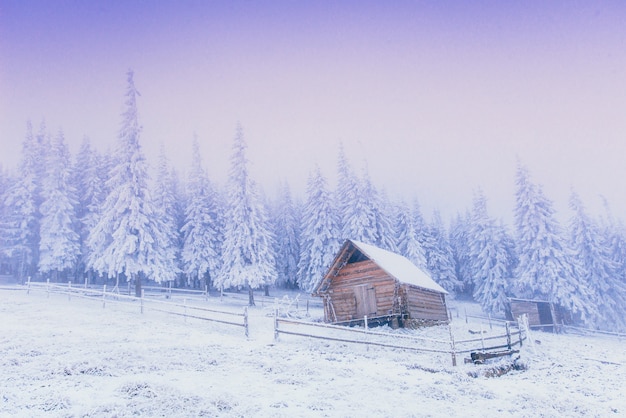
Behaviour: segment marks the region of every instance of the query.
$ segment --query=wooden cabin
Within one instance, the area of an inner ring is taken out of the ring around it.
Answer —
[[[557,331],[558,327],[563,321],[563,317],[557,307],[552,303],[548,301],[527,299],[509,298],[509,305],[507,315],[507,319],[512,320],[516,320],[525,313],[528,317],[528,323],[531,329],[542,329],[545,331]]]
[[[341,248],[327,272],[314,289],[313,295],[323,298],[325,322],[353,324],[364,322],[364,316],[368,317],[368,324],[378,324],[389,323],[393,326],[410,326],[433,325],[448,322],[448,313],[445,299],[446,291],[424,272],[403,256],[371,245],[348,239]]]

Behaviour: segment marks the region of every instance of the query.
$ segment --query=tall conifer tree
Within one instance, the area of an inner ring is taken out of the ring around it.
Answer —
[[[327,181],[317,166],[314,171],[310,173],[307,183],[307,198],[303,208],[302,221],[302,229],[298,275],[301,288],[307,291],[312,291],[325,274],[336,254],[339,250],[342,242],[338,237],[340,236],[337,214],[333,206],[333,200],[327,186]]]
[[[118,277],[122,273],[129,279],[135,281],[135,292],[137,297],[141,297],[141,286],[142,276],[148,276],[158,281],[164,280],[161,268],[168,263],[159,246],[161,242],[165,242],[164,227],[154,207],[148,187],[148,167],[139,142],[141,129],[138,118],[137,103],[138,92],[135,87],[132,70],[127,75],[126,99],[111,176],[107,183],[108,194],[102,208],[99,220],[92,230],[88,239],[91,252],[88,264],[95,270],[112,277]]]
[[[247,144],[244,139],[242,127],[238,124],[233,146],[228,185],[227,205],[225,224],[223,252],[223,266],[218,285],[223,287],[242,286],[247,288],[249,293],[249,303],[252,307],[255,303],[253,289],[272,284],[276,281],[275,258],[273,252],[273,239],[270,229],[265,208],[258,194],[255,184],[249,174],[246,153]]]
[[[202,160],[198,141],[194,138],[192,164],[187,185],[188,202],[185,212],[185,221],[182,230],[184,236],[182,258],[186,275],[192,280],[206,279],[206,286],[218,276],[221,266],[220,260],[222,236],[222,224],[220,207],[217,193],[210,181],[206,172],[202,166]]]
[[[80,250],[80,238],[75,229],[77,225],[75,212],[77,204],[76,192],[70,181],[71,171],[71,164],[69,151],[65,143],[63,134],[60,130],[52,145],[51,150],[46,159],[47,173],[43,182],[42,193],[43,200],[39,210],[41,215],[39,272],[44,273],[52,272],[54,279],[58,279],[58,273],[66,273],[76,266]]]

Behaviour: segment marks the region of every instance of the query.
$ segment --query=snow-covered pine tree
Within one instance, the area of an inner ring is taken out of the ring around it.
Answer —
[[[473,276],[471,270],[471,263],[470,246],[471,240],[469,231],[471,223],[471,213],[468,211],[463,217],[460,213],[452,220],[450,230],[450,244],[453,251],[453,255],[455,263],[455,270],[457,277],[463,285],[462,293],[471,296],[474,290],[474,285]]]
[[[292,198],[291,191],[288,184],[284,182],[281,186],[277,204],[274,213],[274,227],[276,263],[277,277],[277,285],[293,289],[298,286],[297,280],[298,266],[300,255],[300,217],[298,209]]]
[[[102,154],[94,150],[89,160],[93,164],[92,168],[85,171],[81,181],[83,183],[80,189],[86,198],[86,211],[79,220],[86,234],[83,241],[82,250],[85,273],[89,282],[93,281],[98,273],[105,274],[104,272],[99,272],[94,269],[90,261],[92,250],[90,242],[92,239],[96,238],[94,233],[96,225],[100,221],[105,201],[109,193],[110,178],[113,170],[113,163],[114,159],[111,154]],[[103,236],[96,242],[106,242],[107,237]],[[84,196],[79,193],[79,197]]]
[[[16,270],[20,279],[34,275],[37,270],[39,258],[40,218],[41,192],[42,184],[45,173],[45,165],[41,164],[50,147],[48,136],[44,122],[37,136],[33,134],[32,125],[28,121],[26,137],[22,144],[22,155],[18,170],[19,174],[14,182],[7,190],[4,202],[7,210],[6,231],[7,248],[5,252],[15,259],[17,265]]]
[[[343,221],[342,232],[346,239],[351,239],[374,245],[376,245],[379,240],[376,222],[376,215],[371,201],[377,197],[373,195],[374,189],[368,183],[367,177],[363,179],[353,178],[345,180],[352,183],[352,189],[357,193],[346,202],[343,197],[337,196],[338,201],[341,202],[340,206],[340,217]]]
[[[503,225],[496,225],[492,219],[490,224],[484,232],[483,236],[485,240],[480,252],[476,254],[476,275],[479,279],[475,288],[473,295],[474,299],[480,304],[484,312],[492,314],[505,314],[508,303],[508,298],[507,296],[514,264],[513,254],[509,253],[508,240],[506,235],[506,231]]]
[[[338,214],[337,220],[340,233],[340,240],[351,239],[358,239],[357,235],[352,237],[354,221],[353,217],[356,212],[355,206],[359,191],[358,186],[359,181],[353,172],[345,153],[344,148],[342,143],[340,143],[337,166],[337,186],[335,190],[334,197],[336,201],[334,205]]]
[[[76,192],[70,181],[71,171],[71,159],[69,151],[65,143],[63,132],[59,132],[53,143],[45,161],[47,172],[42,185],[42,202],[40,208],[41,219],[40,223],[39,262],[39,270],[41,274],[52,273],[54,281],[59,280],[59,273],[64,280],[68,272],[76,266],[80,250],[79,236],[75,229],[76,225],[76,207],[77,203]]]
[[[158,281],[163,278],[159,269],[166,264],[165,256],[159,243],[166,241],[162,219],[157,216],[148,186],[148,166],[139,142],[141,128],[139,124],[136,99],[139,94],[135,87],[132,69],[127,72],[127,85],[125,106],[110,178],[107,183],[108,193],[101,210],[99,220],[90,233],[88,242],[91,252],[88,261],[90,267],[99,272],[118,279],[121,273],[129,279],[135,281],[135,292],[137,297],[141,296],[141,286],[142,276],[148,276]]]
[[[15,267],[11,257],[10,239],[11,230],[9,222],[9,212],[8,207],[6,204],[6,197],[9,189],[9,185],[15,182],[10,174],[0,165],[0,264],[8,268],[10,272],[14,271]]]
[[[221,266],[222,221],[219,200],[215,190],[202,166],[202,159],[198,141],[194,137],[192,163],[187,183],[187,206],[185,210],[185,220],[182,230],[184,236],[183,243],[182,257],[185,273],[190,281],[205,279],[207,286],[218,277]]]
[[[581,276],[578,280],[590,290],[589,301],[596,314],[589,319],[589,324],[605,330],[626,330],[626,288],[619,276],[619,265],[612,259],[610,244],[595,221],[588,215],[580,198],[576,193],[572,192],[570,198],[569,205],[574,213],[569,222],[570,244]]]
[[[364,171],[363,177],[360,183],[360,195],[364,198],[371,213],[371,229],[373,233],[373,240],[371,243],[378,247],[393,252],[397,252],[397,248],[395,244],[395,232],[393,222],[393,208],[388,203],[385,192],[379,192],[372,183],[367,168]]]
[[[94,162],[94,151],[91,146],[89,138],[85,136],[78,151],[72,170],[71,177],[71,181],[73,186],[76,191],[76,228],[79,238],[79,247],[80,249],[77,262],[77,279],[84,276],[84,280],[88,282],[88,278],[86,274],[86,259],[88,251],[86,241],[89,231],[84,221],[89,211],[89,206],[92,196],[88,180],[96,169]]]
[[[560,306],[571,313],[574,318],[584,321],[589,313],[589,303],[584,295],[588,293],[584,287],[578,289],[576,281],[576,273],[572,258],[564,244],[563,234],[555,216],[555,211],[552,206],[552,202],[545,197],[540,187],[531,182],[527,168],[518,163],[516,178],[516,191],[515,222],[519,260],[516,273],[516,279],[513,285],[517,297],[547,300]]]
[[[456,276],[454,260],[452,252],[443,223],[441,219],[440,213],[437,209],[434,213],[432,222],[428,228],[428,237],[426,241],[425,247],[427,262],[427,268],[435,281],[439,284],[453,296],[455,295],[458,290],[462,288],[462,284]]]
[[[478,189],[474,194],[469,229],[469,238],[470,236],[469,247],[470,273],[472,278],[474,291],[473,296],[476,301],[478,296],[482,301],[483,299],[477,292],[479,288],[482,288],[482,281],[486,279],[490,274],[488,270],[491,265],[493,260],[486,260],[480,255],[495,257],[496,251],[485,252],[485,248],[489,246],[493,249],[494,228],[494,222],[489,216],[487,210],[487,200],[482,190]]]
[[[298,267],[298,276],[301,289],[311,292],[325,274],[342,244],[342,240],[338,239],[339,233],[338,217],[333,205],[333,200],[327,186],[327,181],[321,172],[320,168],[316,167],[309,175],[307,183],[307,196],[302,215],[302,229],[300,251],[300,257]]]
[[[233,153],[231,157],[231,166],[229,174],[223,252],[223,267],[217,283],[220,287],[244,286],[248,289],[250,306],[254,305],[254,298],[253,289],[274,283],[276,279],[275,258],[273,252],[273,239],[264,206],[258,194],[255,183],[250,176],[248,170],[246,152],[247,145],[244,139],[242,127],[238,124],[233,146]]]
[[[159,155],[153,196],[154,200],[155,216],[160,219],[163,227],[162,233],[164,240],[158,243],[159,252],[163,255],[157,258],[158,266],[155,266],[154,274],[158,282],[173,282],[181,271],[178,264],[180,249],[179,245],[180,241],[178,226],[179,216],[177,210],[176,181],[168,159],[165,154],[164,147],[161,147]]]
[[[414,215],[408,205],[404,202],[400,202],[397,206],[396,213],[396,218],[395,229],[397,232],[396,248],[399,253],[408,259],[419,268],[426,270],[427,266],[425,251],[417,236],[417,227]]]

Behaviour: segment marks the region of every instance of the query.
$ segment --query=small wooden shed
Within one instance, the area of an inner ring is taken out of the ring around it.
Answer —
[[[531,328],[538,329],[542,329],[545,331],[557,331],[558,327],[563,321],[563,317],[558,308],[551,302],[543,300],[522,299],[516,298],[509,298],[509,308],[507,314],[507,319],[512,320],[516,320],[525,313],[528,317],[528,323]]]
[[[379,324],[389,323],[393,326],[409,325],[414,326],[448,323],[448,313],[445,298],[447,292],[428,275],[403,256],[368,244],[348,239],[340,249],[328,271],[313,290],[313,295],[323,298],[325,321],[335,323],[361,323],[366,315],[369,323]]]

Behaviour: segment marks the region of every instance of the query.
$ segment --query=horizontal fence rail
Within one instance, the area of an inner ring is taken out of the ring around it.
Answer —
[[[142,288],[142,297],[131,296],[122,294],[115,292],[107,291],[107,285],[103,285],[101,290],[89,287],[82,287],[72,286],[71,282],[65,285],[47,282],[32,282],[28,281],[26,285],[28,294],[33,288],[42,289],[48,293],[66,294],[70,301],[72,296],[94,300],[96,299],[101,300],[103,308],[109,303],[139,302],[140,308],[140,312],[144,314],[144,309],[150,304],[149,310],[179,316],[223,324],[235,326],[243,327],[247,338],[249,335],[249,324],[247,307],[244,307],[244,312],[240,313],[218,310],[184,303],[169,302],[151,298],[146,298],[144,290]],[[225,319],[212,316],[206,316],[187,313],[192,311],[216,314],[223,317],[237,317],[242,318],[238,321]]]
[[[276,312],[274,318],[274,339],[278,340],[280,334],[290,335],[331,341],[381,347],[415,351],[419,352],[449,354],[452,358],[452,364],[456,367],[456,354],[483,352],[502,349],[512,350],[517,346],[521,346],[526,338],[521,329],[511,333],[508,323],[505,334],[472,339],[455,341],[450,327],[450,340],[433,339],[403,334],[394,334],[336,325],[280,318]],[[414,343],[429,343],[431,347],[403,344],[397,344],[381,341],[372,341],[373,337],[380,337],[412,341]],[[313,333],[314,329],[330,330],[342,333],[347,336],[333,336],[326,334]],[[370,336],[369,340],[349,338],[347,334],[356,334]],[[485,346],[485,341],[493,340],[506,341],[499,345]],[[474,344],[474,348],[464,348],[463,345]],[[477,341],[482,343],[480,348],[475,348]],[[294,330],[289,326],[299,328],[304,330]],[[432,345],[440,347],[434,349]],[[366,316],[363,322],[367,323]]]
[[[563,329],[566,331],[572,331],[578,333],[582,335],[589,334],[596,334],[621,338],[626,338],[626,333],[615,332],[591,329],[579,327],[567,325],[562,325]]]

